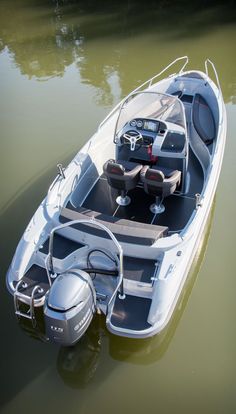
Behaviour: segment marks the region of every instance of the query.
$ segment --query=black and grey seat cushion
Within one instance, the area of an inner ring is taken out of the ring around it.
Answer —
[[[119,190],[123,190],[126,192],[136,187],[139,180],[139,174],[142,168],[142,165],[137,163],[121,160],[116,161],[111,159],[104,164],[103,169],[104,173],[107,177],[108,183],[111,187]]]
[[[181,178],[181,171],[158,167],[159,166],[148,167],[150,166],[144,166],[141,172],[140,177],[143,183],[145,192],[154,196],[159,197],[162,199],[172,194],[180,184]]]
[[[204,98],[199,94],[195,94],[193,103],[192,112],[192,116],[193,124],[200,137],[207,146],[212,143],[216,136],[216,129],[213,114],[208,104]]]

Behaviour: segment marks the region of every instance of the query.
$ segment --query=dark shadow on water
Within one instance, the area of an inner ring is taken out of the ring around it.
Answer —
[[[105,318],[99,315],[95,318],[84,336],[75,346],[66,348],[61,346],[57,360],[57,370],[64,383],[71,388],[85,388],[91,381],[91,384],[101,383],[117,365],[116,361],[122,361],[128,363],[145,365],[152,364],[161,359],[167,351],[175,334],[183,314],[186,309],[189,298],[205,255],[215,209],[215,202],[214,202],[206,228],[193,262],[188,278],[171,320],[162,333],[152,338],[135,340],[127,338],[118,337],[109,333],[106,329],[105,324]],[[108,363],[107,356],[108,352],[111,358]]]
[[[72,347],[61,347],[57,359],[57,370],[64,383],[71,388],[85,388],[90,383],[99,367],[101,356],[101,350],[105,327],[103,326],[103,322],[99,316],[96,316],[93,320],[88,330],[78,343]]]
[[[0,250],[1,254],[0,281],[0,305],[1,323],[0,360],[1,383],[0,402],[0,407],[9,401],[30,382],[46,369],[54,364],[55,357],[57,353],[57,347],[51,344],[45,344],[39,341],[34,341],[30,338],[19,328],[14,314],[13,305],[13,298],[7,291],[5,282],[6,278],[6,273],[18,242],[25,228],[33,214],[44,197],[50,184],[56,175],[56,166],[50,168],[39,177],[34,178],[22,192],[17,196],[14,199],[0,216],[0,227],[1,235]],[[64,157],[62,161],[65,166],[72,157],[72,154]]]

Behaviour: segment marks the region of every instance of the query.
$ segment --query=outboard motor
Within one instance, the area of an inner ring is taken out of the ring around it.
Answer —
[[[92,319],[96,309],[96,294],[90,275],[84,271],[79,269],[71,269],[59,275],[58,275],[46,297],[44,308],[46,335],[52,341],[64,346],[70,346],[77,342],[87,329]]]

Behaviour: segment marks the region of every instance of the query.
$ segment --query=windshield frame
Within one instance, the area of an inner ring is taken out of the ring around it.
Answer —
[[[133,99],[137,96],[143,94],[149,94],[161,96],[171,98],[171,103],[166,109],[166,110],[170,108],[175,102],[178,102],[180,106],[182,111],[183,125],[181,124],[176,123],[176,125],[179,125],[184,128],[186,136],[187,136],[187,127],[184,106],[181,100],[176,96],[156,91],[149,90],[149,91],[145,90],[143,91],[137,91],[133,92],[126,96],[126,97],[121,103],[115,125],[114,131],[113,142],[116,143],[118,142],[118,137],[120,130],[121,131],[125,124],[119,129],[119,131],[117,130],[121,115],[122,111],[129,100]],[[161,117],[156,119],[158,120],[162,120]],[[165,112],[161,114],[162,116]]]

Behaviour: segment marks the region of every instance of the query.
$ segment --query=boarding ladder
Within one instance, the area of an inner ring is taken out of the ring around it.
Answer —
[[[21,280],[17,283],[14,294],[14,303],[15,315],[16,315],[18,319],[23,318],[30,320],[32,324],[32,327],[35,328],[36,326],[36,320],[35,316],[34,303],[36,294],[43,294],[45,290],[38,285],[37,285],[32,289],[31,294],[30,296],[23,293],[19,291],[20,287],[22,289],[27,289],[28,285],[25,281]],[[20,309],[20,304],[22,304],[23,303],[29,306],[28,310],[24,311]]]

